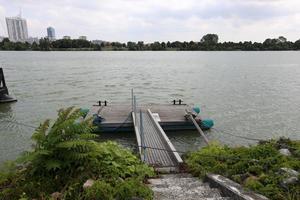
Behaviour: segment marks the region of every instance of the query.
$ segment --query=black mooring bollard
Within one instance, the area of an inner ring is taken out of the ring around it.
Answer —
[[[9,94],[6,84],[4,76],[3,70],[4,69],[0,68],[0,103],[5,103],[17,101],[18,100],[14,98],[10,96],[9,95]]]
[[[104,102],[104,106],[107,106],[108,105],[108,101],[105,100]],[[102,106],[102,101],[98,101],[97,104],[98,102],[98,106]]]
[[[9,95],[8,90],[6,86],[4,75],[3,70],[4,69],[0,68],[0,95],[4,94]]]

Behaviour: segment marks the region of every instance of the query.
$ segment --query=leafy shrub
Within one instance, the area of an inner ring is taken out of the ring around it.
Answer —
[[[300,187],[299,180],[296,184],[284,185],[282,181],[288,177],[280,172],[280,168],[287,167],[299,171],[300,169],[300,159],[299,155],[300,147],[300,141],[292,141],[285,138],[281,138],[278,140],[273,140],[260,142],[258,145],[249,147],[239,147],[231,148],[214,143],[209,146],[205,147],[198,151],[187,154],[185,159],[189,169],[193,174],[200,177],[204,177],[206,173],[216,173],[227,177],[243,185],[248,188],[253,190],[275,200],[284,199],[288,197],[292,200],[300,199]],[[288,148],[291,152],[293,156],[287,156],[281,155],[278,150],[281,148]]]
[[[152,191],[148,189],[149,188],[137,180],[135,179],[129,179],[122,182],[116,186],[116,193],[115,195],[116,199],[123,200],[130,200],[135,197],[139,197],[147,200],[150,199],[152,199]]]
[[[252,177],[251,176],[246,179],[244,185],[245,183],[245,186],[253,190],[258,190],[264,186],[256,179],[258,178]]]
[[[137,188],[141,188],[143,193],[145,188],[140,187],[143,181],[146,177],[155,175],[153,169],[144,164],[128,150],[124,149],[114,142],[110,142],[98,143],[93,140],[97,135],[91,133],[92,129],[90,120],[81,121],[77,119],[82,115],[79,109],[75,110],[71,107],[66,109],[59,110],[57,119],[50,128],[50,122],[48,119],[37,128],[32,137],[35,142],[34,150],[26,153],[18,159],[18,165],[11,165],[7,170],[0,173],[0,199],[15,199],[24,198],[49,199],[52,193],[59,192],[63,195],[64,199],[81,199],[83,194],[82,184],[89,178],[104,181],[95,185],[94,189],[98,187],[103,190],[108,190],[104,182],[110,185],[113,189],[124,179],[130,178],[136,180]]]
[[[93,185],[89,188],[88,187],[84,193],[84,195],[83,199],[90,200],[100,200],[98,199],[105,200],[111,200],[113,199],[113,195],[114,189],[111,185],[103,181],[95,181]]]

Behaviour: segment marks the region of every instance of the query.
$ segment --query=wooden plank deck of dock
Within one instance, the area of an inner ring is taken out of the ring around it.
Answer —
[[[127,104],[118,105],[112,104],[114,105],[100,106],[93,106],[90,110],[88,117],[92,116],[95,114],[99,115],[103,120],[101,123],[101,131],[106,132],[114,132],[115,130],[122,131],[134,131],[133,123],[131,115],[132,110],[132,106]],[[150,109],[153,113],[157,113],[157,115],[160,119],[159,123],[166,131],[170,130],[174,131],[175,130],[188,130],[195,129],[193,123],[189,120],[185,118],[186,110],[191,110],[191,107],[187,105],[157,104],[146,104],[144,105],[139,105],[135,108],[138,110],[145,110]]]

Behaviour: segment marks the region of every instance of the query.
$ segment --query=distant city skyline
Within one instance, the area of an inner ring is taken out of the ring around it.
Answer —
[[[67,0],[53,1],[41,1],[33,0],[29,1],[15,0],[0,0],[0,21],[1,27],[0,36],[7,36],[5,24],[5,17],[17,15],[20,8],[22,9],[23,17],[27,19],[28,29],[28,35],[34,37],[46,37],[45,29],[50,26],[54,27],[56,31],[56,38],[61,38],[65,35],[69,35],[72,38],[78,38],[83,35],[88,37],[89,40],[95,40],[118,41],[122,42],[131,41],[143,41],[147,42],[160,41],[199,41],[204,34],[209,33],[215,33],[219,35],[220,41],[256,41],[261,42],[268,38],[276,38],[281,35],[292,41],[300,39],[300,0],[294,0],[187,0],[183,1],[179,0],[171,0],[167,1],[155,0],[116,0],[88,1],[74,0],[71,2]]]

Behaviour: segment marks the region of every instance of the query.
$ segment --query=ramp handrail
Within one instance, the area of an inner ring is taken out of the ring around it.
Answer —
[[[132,118],[137,141],[139,154],[141,156],[141,160],[144,160],[144,157],[142,153],[142,142],[141,137],[140,130],[137,123],[136,106],[136,96],[133,95],[133,89],[132,92]]]

